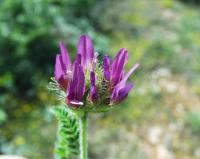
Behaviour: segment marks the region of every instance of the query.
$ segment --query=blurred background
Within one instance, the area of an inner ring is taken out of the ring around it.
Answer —
[[[95,50],[102,54],[109,54],[112,58],[120,48],[124,47],[128,49],[130,54],[127,69],[134,63],[138,62],[142,65],[130,79],[135,82],[135,88],[125,102],[111,112],[100,114],[90,114],[89,141],[89,155],[91,159],[200,159],[200,153],[200,0],[78,0],[29,0],[0,0],[0,154],[15,154],[27,157],[29,159],[48,159],[53,158],[53,153],[57,122],[49,110],[60,102],[45,88],[53,75],[55,56],[59,51],[58,44],[60,40],[64,40],[70,52],[70,56],[74,58],[76,51],[76,44],[81,34],[86,33],[92,37],[95,45]]]

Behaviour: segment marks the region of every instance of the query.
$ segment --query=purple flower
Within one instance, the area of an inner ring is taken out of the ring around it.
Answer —
[[[64,45],[64,42],[60,42],[60,49],[61,53],[56,56],[55,70],[54,74],[55,78],[59,84],[62,89],[67,89],[68,83],[70,82],[72,73],[71,70],[71,62],[69,57],[68,52]]]
[[[116,103],[115,104],[120,102],[125,99],[128,95],[128,94],[133,87],[133,84],[131,83],[126,83],[131,74],[139,67],[139,64],[135,64],[128,72],[119,83],[115,86],[111,96],[111,100],[110,103],[112,104]]]
[[[94,53],[93,43],[88,35],[82,35],[79,40],[77,47],[77,54],[73,64],[71,63],[67,49],[65,47],[63,42],[60,43],[60,54],[57,54],[56,58],[54,76],[59,88],[66,93],[66,97],[65,101],[67,105],[77,108],[81,107],[83,108],[91,108],[90,105],[93,105],[95,109],[99,108],[98,104],[99,105],[108,105],[117,104],[124,100],[128,95],[130,91],[133,87],[133,83],[127,83],[128,79],[131,75],[139,66],[139,64],[135,64],[125,75],[124,67],[127,62],[128,58],[128,52],[125,48],[121,48],[111,63],[109,56],[104,56],[103,61],[103,65],[98,63],[98,53]]]
[[[103,64],[104,78],[105,80],[109,82],[109,88],[111,92],[110,104],[118,103],[120,102],[127,97],[128,94],[133,87],[133,84],[130,83],[126,84],[127,79],[128,79],[133,72],[139,67],[139,64],[134,65],[126,75],[124,77],[125,70],[124,72],[124,67],[127,62],[128,58],[128,52],[126,49],[122,48],[117,54],[114,59],[112,63],[113,64],[110,64],[110,60],[108,56],[104,56]]]

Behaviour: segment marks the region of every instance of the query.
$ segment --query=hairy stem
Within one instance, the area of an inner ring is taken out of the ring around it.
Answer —
[[[86,111],[82,117],[81,116],[79,120],[80,134],[80,159],[87,159],[88,155],[87,157],[88,153],[87,155],[87,119],[88,113],[87,115]]]

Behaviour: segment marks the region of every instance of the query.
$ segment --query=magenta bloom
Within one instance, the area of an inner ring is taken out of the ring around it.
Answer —
[[[125,74],[124,67],[127,62],[128,58],[128,53],[126,49],[120,49],[120,50],[113,60],[112,64],[110,64],[110,60],[108,56],[105,56],[104,59],[103,64],[104,76],[107,81],[109,81],[110,85],[109,89],[110,88],[112,92],[110,103],[112,104],[121,102],[122,100],[126,98],[128,94],[133,87],[133,84],[131,83],[126,84],[127,79],[128,79],[133,72],[139,67],[139,64],[137,64],[133,65],[133,66],[127,74]]]
[[[125,99],[128,95],[128,94],[133,87],[133,84],[131,83],[126,83],[131,74],[139,67],[139,64],[135,64],[129,71],[127,74],[126,73],[124,77],[122,74],[122,77],[119,77],[123,79],[115,85],[113,90],[112,93],[111,99],[111,103],[118,103]]]
[[[65,47],[63,42],[60,43],[60,53],[56,57],[55,69],[54,76],[59,88],[66,93],[66,104],[75,108],[79,108],[89,107],[93,106],[94,107],[104,105],[111,105],[119,103],[125,99],[128,95],[130,91],[133,87],[133,83],[127,83],[128,79],[134,71],[138,68],[139,64],[135,64],[126,74],[124,68],[124,67],[127,62],[128,58],[128,51],[125,49],[121,49],[117,54],[111,63],[109,56],[104,56],[103,62],[102,66],[98,61],[98,55],[94,53],[94,48],[90,37],[86,35],[82,35],[78,43],[77,50],[77,55],[75,61],[71,63],[67,49]]]
[[[59,84],[61,88],[66,89],[67,89],[68,85],[69,81],[70,83],[72,73],[71,68],[72,70],[71,65],[71,63],[68,53],[67,49],[65,47],[63,42],[60,42],[60,55],[59,53],[56,57],[55,70],[54,75],[56,80]]]

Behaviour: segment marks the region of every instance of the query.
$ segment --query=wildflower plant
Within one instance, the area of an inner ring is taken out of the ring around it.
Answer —
[[[56,158],[62,159],[70,157],[72,155],[80,155],[80,159],[87,159],[87,120],[88,114],[94,112],[96,113],[109,111],[126,98],[133,87],[132,83],[126,82],[131,75],[139,66],[139,64],[135,64],[128,72],[125,72],[124,67],[128,60],[128,52],[125,48],[120,49],[116,56],[112,61],[108,55],[104,55],[103,61],[98,61],[98,53],[94,51],[92,41],[88,35],[82,35],[77,46],[77,54],[73,64],[70,59],[68,51],[63,42],[60,42],[60,53],[56,55],[54,76],[49,85],[49,89],[55,91],[59,99],[63,100],[65,106],[55,108],[55,115],[59,121],[58,136],[56,144]]]

